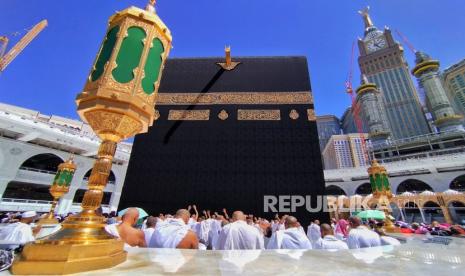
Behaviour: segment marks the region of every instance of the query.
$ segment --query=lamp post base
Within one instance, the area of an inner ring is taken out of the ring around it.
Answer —
[[[30,244],[25,247],[19,260],[15,261],[11,269],[12,274],[32,275],[67,274],[89,271],[113,267],[125,261],[128,253],[123,250],[124,242],[120,240],[112,239],[107,240],[95,241],[88,243],[73,243],[70,241],[47,241]]]

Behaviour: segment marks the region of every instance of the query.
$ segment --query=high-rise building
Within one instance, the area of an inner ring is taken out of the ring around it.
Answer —
[[[327,143],[332,135],[336,135],[341,134],[341,130],[342,131],[339,119],[334,115],[323,115],[321,116],[317,116],[317,123],[319,142],[320,147],[320,151],[323,151]]]
[[[455,64],[444,70],[442,76],[445,88],[451,102],[456,111],[462,115],[465,115],[465,59],[456,64]],[[461,121],[464,123],[465,125],[465,121]]]
[[[355,122],[354,115],[352,111],[352,107],[348,107],[343,114],[340,121],[341,123],[341,127],[344,134],[355,133],[359,133],[359,130],[358,130]],[[366,133],[364,132],[368,132],[368,129],[366,124],[364,120],[362,118],[361,122],[362,128],[361,132]],[[362,117],[362,113],[358,115]]]
[[[461,123],[462,116],[455,114],[447,96],[439,75],[439,61],[433,59],[425,53],[418,51],[416,54],[416,66],[413,68],[412,73],[418,80],[419,86],[424,89],[426,97],[427,105],[433,117],[435,126],[438,127],[441,132],[454,131],[465,131]]]
[[[387,120],[387,118],[382,100],[380,96],[380,93],[375,83],[370,83],[364,75],[363,77],[363,81],[361,86],[356,90],[357,94],[357,102],[361,107],[362,112],[364,120],[368,126],[369,132],[369,137],[373,144],[373,145],[382,144],[386,144],[387,141],[391,134]]]
[[[328,142],[322,153],[324,161],[325,169],[336,169],[358,167],[365,166],[369,165],[369,161],[366,155],[363,150],[362,142],[359,134],[348,134],[346,135],[333,135]],[[367,134],[363,134],[363,136],[367,137]]]
[[[402,46],[395,41],[389,28],[385,28],[384,31],[379,30],[374,26],[367,9],[363,10],[365,11],[360,12],[363,18],[365,26],[364,38],[358,41],[360,55],[358,59],[360,70],[363,75],[366,75],[370,83],[375,83],[380,90],[391,130],[393,138],[397,139],[426,134],[430,132],[429,126],[423,113],[415,87],[409,73],[408,65],[404,57]]]

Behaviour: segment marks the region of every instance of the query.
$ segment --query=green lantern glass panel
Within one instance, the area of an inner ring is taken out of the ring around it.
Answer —
[[[155,87],[154,83],[158,80],[160,72],[162,61],[162,55],[164,52],[164,47],[162,43],[159,38],[154,38],[152,42],[152,46],[149,52],[144,69],[145,72],[145,76],[142,80],[142,87],[144,92],[149,95],[155,91]]]
[[[377,191],[376,190],[376,185],[375,180],[373,176],[374,175],[370,175],[369,177],[372,191],[373,192]]]
[[[67,170],[63,170],[56,174],[54,181],[54,184],[60,186],[70,186],[74,173],[74,172]]]
[[[375,177],[377,190],[380,191],[382,190],[382,181],[381,176],[380,174],[376,174]]]
[[[383,181],[383,185],[385,190],[390,191],[390,184],[387,176],[384,176]]]
[[[94,70],[91,74],[91,81],[95,81],[100,78],[104,71],[104,67],[110,58],[117,40],[117,35],[119,30],[119,26],[114,26],[107,34],[100,53],[95,64]]]
[[[58,184],[60,186],[66,185],[66,182],[68,171],[62,171],[60,175],[59,181]]]
[[[117,66],[112,72],[113,78],[117,81],[121,83],[127,83],[134,79],[134,75],[133,70],[138,67],[144,47],[144,41],[143,41],[146,37],[146,33],[142,28],[138,27],[130,27],[127,31],[127,35],[124,39],[122,43],[116,59]]]

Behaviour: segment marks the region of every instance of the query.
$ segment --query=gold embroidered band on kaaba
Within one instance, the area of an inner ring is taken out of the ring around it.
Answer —
[[[210,110],[170,110],[168,116],[168,120],[194,120],[192,121],[199,120],[209,120],[210,112]]]
[[[242,121],[253,121],[260,120],[262,121],[266,120],[277,121],[281,120],[281,111],[278,109],[269,110],[257,109],[237,109],[237,120]],[[171,121],[185,120],[188,121],[206,121],[210,119],[210,110],[169,110],[168,116],[168,120]],[[307,117],[308,121],[316,121],[316,117],[315,113],[313,109],[307,109]],[[228,119],[229,115],[227,111],[223,109],[217,115],[219,119],[223,121]],[[294,109],[289,112],[290,119],[295,120],[299,119],[299,113]],[[158,110],[154,110],[156,115],[154,120],[158,120],[160,118],[160,114]]]
[[[158,93],[156,101],[156,105],[216,105],[239,104],[271,105],[274,104],[313,104],[312,93],[308,92],[229,92],[207,93]]]
[[[280,111],[281,110],[248,110],[238,109],[237,113],[238,117],[238,120],[281,120]]]

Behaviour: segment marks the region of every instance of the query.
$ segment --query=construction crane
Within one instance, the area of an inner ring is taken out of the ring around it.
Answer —
[[[414,55],[417,51],[414,46],[410,43],[406,36],[401,33],[401,32],[396,29],[395,31],[398,35],[403,41],[406,46],[407,44],[407,46]]]
[[[355,46],[355,42],[353,42],[351,50],[350,63],[349,71],[347,79],[345,83],[346,93],[350,96],[352,105],[352,112],[354,121],[358,132],[360,137],[361,149],[364,155],[365,162],[369,162],[369,155],[367,149],[366,143],[365,136],[363,132],[363,125],[360,116],[360,107],[356,100],[356,96],[353,90],[352,82],[353,76],[353,65]]]
[[[8,37],[4,36],[0,36],[0,43],[2,44],[0,48],[0,58],[3,57],[7,47],[9,41]]]
[[[5,54],[6,49],[9,41],[8,37],[4,36],[0,36],[0,42],[2,45],[0,48],[0,72],[4,71],[7,66],[20,54],[23,50],[48,24],[47,20],[43,20],[35,25],[25,36],[21,38],[19,42],[15,45]]]

